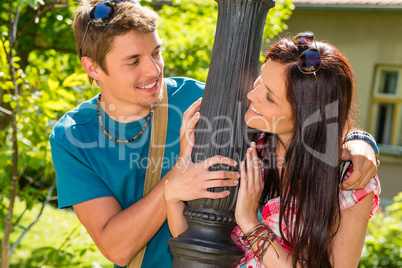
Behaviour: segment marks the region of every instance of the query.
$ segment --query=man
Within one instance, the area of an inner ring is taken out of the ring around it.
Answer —
[[[185,78],[163,79],[163,59],[161,53],[161,41],[157,32],[157,14],[141,6],[136,1],[116,2],[102,2],[97,0],[83,2],[80,6],[74,21],[75,40],[82,64],[89,77],[91,82],[96,81],[102,93],[83,103],[62,117],[56,125],[50,137],[51,147],[57,182],[59,207],[64,208],[72,206],[77,216],[105,257],[115,264],[115,267],[126,266],[132,258],[143,246],[147,246],[141,267],[172,267],[172,257],[166,240],[171,237],[166,222],[166,210],[163,198],[163,185],[167,179],[183,185],[182,191],[189,189],[196,189],[197,182],[203,180],[202,191],[190,195],[194,197],[222,198],[224,194],[208,192],[207,187],[232,186],[239,176],[237,172],[209,172],[208,167],[213,164],[223,163],[237,165],[233,160],[217,156],[206,161],[207,165],[194,165],[190,168],[186,169],[176,163],[180,150],[180,129],[183,117],[183,112],[203,94],[204,84],[194,80]],[[164,80],[166,84],[169,110],[166,142],[161,181],[143,198],[143,192],[149,149],[153,116],[152,107],[160,103],[163,97],[163,86]],[[366,184],[375,169],[373,163],[362,156],[352,160],[359,162],[355,164],[357,170],[371,170],[368,175],[360,177],[357,173],[355,188]],[[191,108],[192,112],[184,116],[187,121],[191,121],[191,117],[200,105],[199,100]]]

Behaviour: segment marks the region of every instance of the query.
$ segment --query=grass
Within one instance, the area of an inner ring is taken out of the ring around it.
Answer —
[[[72,210],[60,210],[48,205],[39,220],[24,237],[19,245],[14,251],[10,260],[10,267],[15,268],[38,268],[51,268],[56,267],[60,268],[75,267],[98,268],[112,268],[113,266],[100,252],[96,247],[86,230],[80,223]],[[34,205],[32,209],[26,212],[23,218],[14,229],[10,239],[12,243],[16,241],[25,228],[34,221],[39,213],[40,209],[40,205]],[[15,208],[15,215],[19,216],[25,207],[24,203],[17,200]],[[0,224],[1,227],[0,234],[2,238],[4,230],[4,225]]]

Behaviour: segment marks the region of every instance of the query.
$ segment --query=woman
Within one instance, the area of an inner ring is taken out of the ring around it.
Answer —
[[[235,216],[239,228],[235,231],[239,236],[240,243],[249,251],[238,267],[262,267],[261,263],[268,267],[357,267],[363,246],[368,220],[378,207],[380,187],[377,177],[372,178],[364,189],[353,191],[340,190],[339,185],[340,181],[338,173],[341,147],[351,127],[350,112],[355,88],[352,68],[344,56],[335,48],[328,44],[314,41],[313,33],[304,32],[291,39],[282,39],[272,47],[266,56],[266,61],[252,91],[248,95],[251,105],[245,116],[246,123],[251,127],[267,132],[260,142],[260,157],[263,161],[263,181],[255,144],[247,152],[247,173],[243,162],[241,166],[241,181]],[[261,205],[265,203],[262,212],[263,226],[256,215]],[[266,197],[272,198],[265,204]]]
[[[339,185],[338,172],[341,147],[350,128],[350,112],[354,87],[353,73],[349,64],[339,51],[327,44],[314,42],[312,33],[308,32],[297,35],[294,39],[282,39],[271,48],[252,91],[248,94],[251,104],[245,116],[246,125],[264,131],[257,145],[253,143],[247,153],[247,173],[245,162],[240,163],[241,181],[235,215],[238,226],[234,229],[235,239],[246,251],[246,255],[239,263],[238,267],[319,267],[356,267],[360,256],[368,220],[378,206],[379,183],[376,177],[370,180],[364,189],[353,191],[340,190]],[[164,190],[169,226],[173,236],[177,236],[187,228],[183,215],[184,203],[179,200],[191,200],[195,193],[188,193],[188,196],[178,197],[176,189],[180,184],[167,181]],[[195,112],[200,104],[190,107],[184,118],[192,118],[183,124],[192,128],[200,116]],[[180,155],[190,155],[192,149],[188,146]],[[262,206],[262,224],[257,214]],[[192,191],[207,190],[195,187]]]

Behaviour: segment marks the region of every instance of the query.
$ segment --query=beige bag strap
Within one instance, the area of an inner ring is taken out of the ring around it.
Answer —
[[[154,110],[154,117],[152,123],[150,146],[147,164],[147,168],[143,193],[143,197],[150,192],[156,185],[160,181],[163,163],[158,160],[164,157],[164,153],[166,141],[167,128],[168,110],[168,104],[167,89],[166,84],[164,80],[162,80],[163,99],[160,105],[157,106]],[[130,268],[140,268],[145,254],[146,246],[144,246],[131,260],[127,267]]]

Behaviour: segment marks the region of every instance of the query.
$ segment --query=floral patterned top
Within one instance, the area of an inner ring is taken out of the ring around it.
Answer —
[[[364,189],[354,190],[341,190],[339,195],[340,209],[345,210],[351,207],[359,202],[372,191],[374,194],[370,216],[370,219],[377,210],[379,206],[379,195],[381,191],[380,183],[376,174],[369,182]],[[276,239],[282,246],[285,249],[292,255],[292,248],[285,244],[281,236],[280,227],[286,237],[287,232],[285,224],[283,222],[281,227],[279,225],[280,197],[277,197],[268,201],[262,210],[261,219],[276,235]],[[239,227],[237,225],[232,232],[232,239],[237,245],[245,251],[245,255],[236,266],[236,268],[264,268],[264,265],[255,258],[253,251],[249,250],[247,244],[245,244],[241,237],[244,235]],[[350,165],[349,172],[354,171]]]

